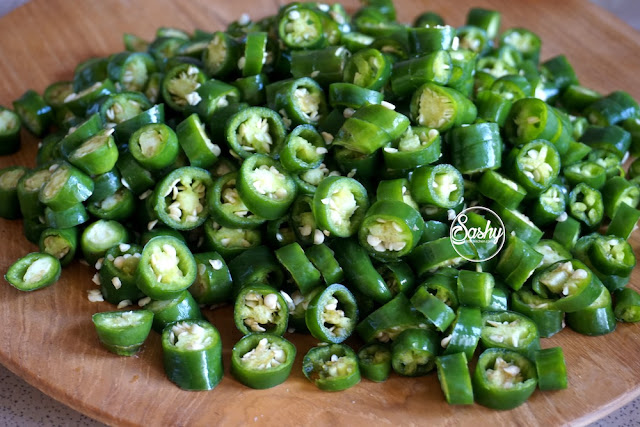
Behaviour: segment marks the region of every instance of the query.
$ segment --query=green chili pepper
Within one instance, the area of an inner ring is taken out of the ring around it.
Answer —
[[[255,154],[245,160],[240,169],[238,176],[237,186],[240,197],[250,210],[260,216],[267,219],[277,219],[283,215],[295,198],[296,192],[296,186],[290,175],[283,169],[281,165],[267,155]]]
[[[582,262],[575,260],[559,261],[551,265],[535,275],[533,279],[533,287],[534,291],[543,297],[552,297],[557,298],[554,302],[555,307],[560,310],[567,312],[573,312],[581,310],[587,307],[596,300],[601,293],[601,286],[598,280],[594,280],[593,274]]]
[[[333,140],[333,144],[339,145],[349,150],[365,155],[370,155],[389,143],[391,139],[387,133],[383,131],[378,124],[355,117],[351,116],[344,123]]]
[[[265,284],[253,283],[245,286],[240,290],[236,299],[234,307],[234,319],[236,326],[244,335],[253,332],[266,332],[282,336],[287,329],[288,317],[288,306],[282,295],[274,288]]]
[[[316,49],[325,45],[326,41],[321,12],[313,8],[304,6],[300,3],[287,5],[280,15],[277,27],[279,37],[286,46],[292,49]]]
[[[328,231],[332,236],[343,237],[349,237],[357,232],[369,206],[366,189],[355,179],[343,177],[328,177],[320,182],[313,198],[312,210],[319,229]]]
[[[314,50],[294,50],[291,54],[291,73],[294,78],[310,77],[317,81],[321,86],[327,86],[331,83],[342,81],[345,65],[349,56],[349,52],[344,46],[331,46]]]
[[[452,68],[451,57],[449,53],[445,50],[436,49],[436,50],[424,53],[419,56],[395,63],[393,67],[393,71],[390,78],[390,85],[394,94],[399,97],[404,97],[409,95],[424,84],[431,83],[442,85],[446,84],[451,79]],[[416,31],[430,31],[426,29],[412,29]]]
[[[348,60],[344,69],[344,81],[357,85],[364,88],[376,91],[382,89],[391,75],[391,62],[383,53],[376,49],[370,48],[356,51]]]
[[[68,108],[72,113],[79,117],[84,117],[87,112],[87,110],[102,98],[116,92],[116,89],[112,81],[108,79],[104,79],[95,82],[83,89],[76,89],[74,84],[74,90],[77,91],[68,95],[64,100],[64,107]]]
[[[269,334],[249,334],[236,343],[232,350],[231,369],[231,374],[243,384],[253,389],[265,389],[277,386],[287,379],[291,371],[296,354],[296,347],[285,339],[277,335]]]
[[[302,369],[305,376],[319,388],[325,391],[339,391],[344,390],[353,386],[360,382],[360,371],[358,365],[357,355],[351,348],[343,344],[331,344],[310,349],[303,359],[303,365]]]
[[[87,108],[87,115],[98,112],[106,128],[115,128],[120,124],[132,119],[152,107],[151,103],[144,95],[139,92],[128,92],[124,91],[106,96],[99,99]]]
[[[105,253],[103,257],[99,258],[95,263],[96,268],[98,271],[94,277],[94,282],[98,282],[102,294],[105,300],[114,304],[119,304],[123,301],[127,300],[131,302],[138,300],[144,296],[137,286],[136,281],[136,273],[139,261],[141,255],[142,247],[125,243],[121,243],[112,245]]]
[[[640,210],[634,208],[622,202],[614,214],[610,223],[607,229],[607,235],[614,235],[626,239],[628,239],[635,228],[637,223],[640,218]]]
[[[302,294],[308,294],[311,290],[320,285],[321,281],[321,273],[316,269],[308,258],[300,245],[296,242],[275,250],[275,255],[280,263],[285,269]]]
[[[443,19],[440,15],[435,12],[427,11],[417,16],[414,22],[414,27],[420,27],[440,25],[444,25],[445,23]]]
[[[391,300],[372,312],[359,323],[356,327],[356,331],[361,338],[367,343],[376,340],[384,343],[394,339],[404,330],[412,328],[427,328],[426,319],[419,312],[412,310],[411,305],[408,299],[404,294],[400,293]]]
[[[238,194],[236,183],[238,174],[236,172],[232,172],[217,178],[208,194],[207,205],[211,216],[216,222],[225,227],[234,228],[256,228],[265,222],[265,219],[256,215],[248,209]]]
[[[527,280],[534,272],[537,267],[544,257],[534,250],[528,243],[514,235],[509,235],[507,241],[506,246],[501,253],[496,268],[496,274],[504,280],[504,282],[514,290],[520,289]]]
[[[69,164],[64,163],[56,167],[51,175],[49,180],[43,185],[39,195],[40,202],[55,210],[63,210],[71,207],[88,199],[93,192],[94,184],[90,177]]]
[[[367,89],[351,83],[332,83],[329,87],[329,105],[334,108],[348,108],[357,109],[369,104],[379,104],[383,101],[384,97],[381,93],[375,90]]]
[[[482,329],[481,341],[484,348],[503,348],[520,353],[530,358],[534,356],[535,351],[540,349],[540,342],[537,324],[524,315],[513,311],[505,311],[503,312],[483,312],[482,319],[483,324]]]
[[[594,229],[601,223],[604,213],[604,207],[601,192],[591,187],[584,183],[578,183],[570,193],[569,198],[569,214],[583,224],[589,229]]]
[[[169,379],[181,388],[187,390],[211,390],[221,381],[223,375],[221,338],[217,329],[205,320],[185,320],[168,326],[164,330],[162,334],[162,342],[164,369]]]
[[[411,169],[420,166],[436,162],[441,156],[441,136],[437,130],[419,126],[408,127],[405,133],[388,147],[384,147],[383,152],[385,165],[390,169],[402,170]]]
[[[349,290],[341,284],[333,284],[315,295],[310,301],[305,312],[306,325],[311,334],[317,339],[329,343],[339,343],[348,338],[354,329],[357,322],[358,313],[356,300]]]
[[[238,90],[241,99],[250,105],[255,106],[259,106],[265,104],[266,100],[266,87],[269,82],[268,78],[266,74],[258,74],[239,78],[232,82],[234,87]]]
[[[129,149],[134,158],[145,168],[149,170],[157,170],[162,169],[173,164],[177,157],[179,148],[178,139],[175,133],[168,125],[161,124],[148,124],[142,127],[132,134],[129,143]]]
[[[97,113],[91,115],[85,120],[79,124],[66,135],[65,135],[60,143],[60,150],[62,155],[68,158],[74,150],[75,150],[84,142],[100,132],[102,129],[102,120],[99,114]]]
[[[485,307],[483,311],[507,311],[510,305],[511,292],[506,285],[500,282],[496,282],[491,295],[491,301],[489,305]]]
[[[482,308],[490,305],[492,292],[496,281],[490,273],[482,272],[476,272],[463,270],[459,272],[457,280],[457,290],[458,300],[460,304],[468,306],[473,306]]]
[[[502,95],[490,90],[482,90],[477,93],[475,101],[478,111],[478,117],[487,121],[496,123],[503,128],[513,104],[511,100],[507,99]]]
[[[424,228],[424,223],[417,210],[400,201],[383,200],[375,203],[368,209],[360,227],[359,236],[360,243],[373,257],[387,261],[396,259],[410,253],[414,247],[418,244]]]
[[[566,314],[566,324],[573,330],[584,335],[595,336],[605,335],[614,331],[616,326],[616,320],[613,308],[611,296],[608,289],[604,286],[600,286],[600,292],[598,297],[588,306],[580,310]]]
[[[565,178],[570,185],[576,185],[580,183],[584,183],[595,189],[601,189],[604,185],[607,177],[605,168],[595,162],[589,161],[581,161],[568,166],[564,169],[563,173]]]
[[[364,346],[357,353],[358,359],[358,363],[361,375],[370,380],[376,382],[382,382],[386,381],[390,374],[392,369],[391,362],[391,351],[387,345],[379,343],[372,343]]]
[[[529,359],[514,351],[503,349],[487,349],[480,356],[472,378],[475,399],[477,403],[492,409],[506,410],[514,408],[524,403],[535,390],[537,383],[537,375],[535,366]]]
[[[462,176],[458,170],[451,165],[445,164],[441,164],[434,166],[423,166],[419,167],[413,172],[410,182],[410,189],[412,196],[417,203],[427,203],[438,207],[447,208],[452,208],[460,204],[463,198],[464,186]]]
[[[77,91],[84,89],[99,81],[105,80],[108,76],[107,68],[108,66],[108,58],[92,57],[78,64],[74,70],[73,85],[73,89]]]
[[[179,230],[191,230],[203,224],[208,216],[207,192],[212,186],[212,180],[210,174],[205,170],[194,167],[183,167],[174,170],[163,178],[157,185],[152,198],[154,211],[160,221],[170,227]]]
[[[342,282],[344,279],[344,271],[337,261],[332,250],[324,244],[315,245],[307,249],[305,253],[314,266],[320,271],[325,283],[329,285]]]
[[[613,236],[597,236],[588,249],[588,257],[594,267],[600,272],[606,275],[613,275],[624,276],[629,275],[635,266],[636,261],[632,246],[625,240],[621,238]]]
[[[453,267],[461,265],[465,263],[472,257],[476,256],[473,248],[466,244],[458,245],[454,248],[450,237],[444,237],[418,245],[407,258],[409,263],[419,277],[425,277],[428,273],[432,273],[438,269],[444,267]]]
[[[614,125],[624,120],[634,117],[640,110],[638,104],[627,92],[621,91],[615,91],[597,100],[591,104],[583,111],[583,115],[588,118],[590,123],[600,126],[607,126]]]
[[[202,60],[206,73],[210,76],[216,78],[223,78],[227,76],[236,68],[239,57],[239,45],[236,39],[226,32],[216,30],[213,34],[207,46],[202,53]]]
[[[169,107],[180,112],[185,112],[190,108],[197,105],[202,100],[197,90],[206,80],[206,76],[199,67],[188,63],[182,63],[174,66],[165,73],[161,86],[162,97]]]
[[[107,251],[113,246],[121,243],[125,244],[129,239],[129,231],[123,225],[116,221],[104,220],[97,220],[86,227],[82,233],[80,245],[83,255],[87,262],[94,264],[98,259],[103,257]]]
[[[235,294],[246,285],[254,283],[267,283],[279,289],[284,281],[284,275],[279,263],[271,250],[265,246],[256,246],[245,251],[229,262],[229,267],[234,283]]]
[[[253,152],[275,156],[279,151],[285,136],[284,124],[281,117],[275,112],[269,109],[261,107],[250,107],[241,110],[230,117],[226,123],[225,134],[231,148],[242,158],[248,158]]]
[[[38,244],[40,252],[49,254],[58,259],[63,267],[69,264],[74,259],[77,248],[78,230],[74,227],[70,228],[64,229],[58,229],[50,228],[43,230],[40,236]]]
[[[615,316],[617,320],[624,322],[636,322],[640,321],[640,294],[632,288],[625,288],[614,291],[615,302],[614,309]]]
[[[122,221],[128,219],[134,214],[136,202],[133,193],[125,187],[122,187],[112,194],[102,199],[95,200],[89,203],[87,209],[92,215],[100,219]]]
[[[99,175],[111,171],[114,167],[118,158],[118,149],[112,134],[113,130],[108,130],[97,133],[81,144],[69,154],[68,158],[69,162],[88,175]]]
[[[472,102],[459,92],[453,89],[440,86],[434,83],[426,83],[416,89],[412,97],[410,105],[411,111],[411,117],[413,121],[420,125],[436,129],[441,132],[445,131],[455,126],[472,123],[477,118],[477,109]]]
[[[535,251],[543,255],[543,259],[537,267],[536,272],[558,261],[567,260],[572,258],[570,251],[556,241],[548,239],[544,239],[536,243],[533,247]]]
[[[20,166],[11,166],[6,168],[0,169],[0,217],[7,219],[16,219],[21,217],[22,213],[20,208],[18,192],[18,184],[21,178],[25,176],[28,172],[28,169]]]
[[[81,225],[89,220],[89,214],[82,203],[78,203],[64,210],[55,211],[48,207],[44,209],[43,215],[37,217],[39,223],[45,225],[41,231],[45,228],[54,228],[65,229]],[[34,236],[35,238],[34,244],[38,242],[40,235]],[[27,217],[25,220],[29,220]]]
[[[493,200],[502,206],[509,209],[516,209],[527,193],[524,187],[515,182],[496,171],[488,170],[481,177],[478,183],[478,191],[485,196]]]
[[[425,283],[418,288],[411,299],[411,304],[414,308],[422,313],[436,328],[438,330],[442,332],[448,328],[455,318],[455,313],[452,308],[448,306],[445,302],[438,298],[437,293],[433,293],[428,289],[428,285]]]
[[[188,289],[196,301],[200,304],[216,304],[229,301],[232,295],[232,278],[229,269],[221,256],[217,252],[194,253],[194,258],[197,265],[197,273],[195,281]]]
[[[580,139],[581,142],[595,149],[603,149],[613,153],[621,157],[625,155],[628,151],[631,143],[631,134],[618,126],[592,126],[587,127]]]
[[[61,266],[59,260],[50,254],[44,253],[31,253],[19,259],[9,267],[4,277],[7,282],[17,289],[23,291],[34,291],[51,285],[57,281],[61,273]]]
[[[180,321],[191,320],[200,320],[204,319],[198,304],[189,292],[183,291],[177,297],[166,300],[153,300],[144,307],[154,313],[153,324],[152,326],[155,331],[161,333],[168,326]]]
[[[19,116],[20,120],[16,122],[14,117],[11,122],[16,123],[19,129],[20,123],[24,124],[25,128],[37,137],[42,137],[49,129],[53,121],[53,112],[51,106],[47,105],[41,96],[36,92],[32,90],[28,90],[17,100],[13,102],[14,112]],[[7,130],[13,132],[14,126],[6,126]],[[4,113],[3,117],[13,115],[9,113]],[[2,111],[9,111],[4,109]]]
[[[561,347],[554,347],[537,351],[534,358],[535,362],[538,379],[538,387],[542,390],[558,390],[567,388],[568,383],[565,360]]]
[[[303,77],[298,79],[280,81],[267,85],[266,90],[267,102],[270,108],[278,112],[284,118],[289,121],[289,125],[317,125],[321,119],[325,117],[327,113],[327,104],[324,92],[321,87],[314,79],[307,77]]]
[[[46,164],[52,164],[61,160],[64,158],[61,152],[61,142],[66,132],[59,130],[59,131],[51,133],[44,138],[39,145],[38,151],[36,157],[36,166],[42,166]]]
[[[12,111],[1,106],[0,107],[0,155],[8,155],[17,152],[20,148],[21,139],[20,132],[22,123],[19,115]]]
[[[553,240],[563,245],[566,249],[571,250],[575,245],[580,235],[580,222],[573,218],[567,217],[565,221],[559,221],[556,226],[553,233]]]
[[[560,166],[560,156],[553,144],[543,140],[535,140],[526,144],[520,149],[513,149],[510,153],[507,161],[509,169],[514,180],[518,182],[530,194],[538,194],[547,189],[559,174]]]
[[[470,307],[460,306],[457,310],[456,317],[447,330],[445,337],[441,340],[440,344],[444,349],[443,354],[447,355],[462,352],[466,354],[468,360],[472,358],[481,336],[482,326],[482,319],[480,309],[475,307]]]
[[[393,295],[391,291],[387,286],[384,280],[374,268],[368,255],[364,248],[359,245],[354,239],[342,240],[339,245],[333,247],[337,259],[344,271],[346,280],[356,289],[363,294],[380,303],[384,303],[392,299]]]
[[[119,147],[126,147],[132,135],[140,128],[149,124],[153,124],[164,123],[165,119],[164,104],[157,104],[133,117],[118,124],[114,128],[114,136]]]
[[[150,240],[144,247],[137,272],[138,277],[137,282],[138,286],[142,292],[151,298],[161,300],[174,298],[189,287],[195,279],[197,271],[197,266],[192,254],[184,243],[176,238],[167,236],[159,236]]]
[[[454,27],[447,25],[438,25],[434,26],[413,28],[408,29],[409,35],[409,43],[412,54],[425,54],[440,50],[447,50],[451,49],[454,38],[456,34],[456,30]]]
[[[426,375],[435,368],[435,362],[438,351],[437,334],[431,330],[411,328],[401,332],[394,341],[392,345],[392,352],[391,363],[395,372],[401,375],[414,377]]]
[[[289,172],[294,173],[312,169],[319,167],[328,151],[323,138],[311,125],[300,125],[293,129],[287,136],[280,154],[280,161],[285,169]]]
[[[59,81],[51,84],[45,89],[42,96],[44,101],[47,105],[51,106],[53,110],[56,116],[60,111],[64,109],[64,100],[69,94],[73,92],[73,82],[69,81]]]
[[[482,172],[489,169],[496,169],[501,166],[502,148],[502,141],[500,134],[498,125],[494,123],[479,123],[463,127],[455,128],[450,131],[449,136],[450,154],[453,165],[463,174],[472,174]]]
[[[474,399],[470,373],[469,372],[468,362],[464,352],[436,357],[436,364],[439,382],[447,403],[454,405],[468,405],[473,404]]]
[[[640,188],[620,176],[614,176],[608,180],[602,188],[603,203],[605,214],[610,218],[614,217],[616,212],[622,204],[626,204],[634,208],[637,207],[640,200]]]
[[[504,224],[505,230],[505,234],[515,235],[528,244],[533,245],[537,243],[543,236],[543,231],[538,227],[524,214],[514,209],[507,209],[496,204],[492,207]]]
[[[561,164],[565,167],[581,161],[592,151],[591,147],[590,147],[583,143],[574,141],[570,141],[567,151],[561,155]]]
[[[137,310],[139,311],[113,312],[103,312],[95,313],[92,317],[99,339],[108,350],[116,354],[123,356],[131,356],[137,353],[149,334],[151,328],[153,313],[147,310]]]

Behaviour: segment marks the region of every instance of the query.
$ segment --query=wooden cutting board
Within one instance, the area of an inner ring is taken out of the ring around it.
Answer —
[[[90,319],[92,313],[114,309],[108,303],[89,303],[86,290],[93,289],[91,268],[76,263],[65,270],[57,285],[32,293],[21,293],[5,283],[0,283],[0,324],[3,328],[0,344],[0,362],[42,391],[81,412],[112,425],[238,425],[250,423],[288,425],[313,424],[421,424],[538,425],[585,424],[603,416],[640,395],[640,325],[619,325],[616,333],[596,338],[584,337],[567,330],[543,342],[543,347],[562,346],[567,359],[570,389],[556,392],[536,392],[528,403],[510,412],[495,412],[476,405],[468,407],[448,406],[444,401],[435,375],[414,379],[395,377],[380,385],[363,380],[359,385],[341,393],[320,392],[301,375],[301,358],[316,341],[306,336],[290,335],[298,349],[298,358],[290,379],[272,390],[253,391],[236,382],[228,373],[230,350],[240,336],[230,319],[229,308],[206,313],[223,335],[226,376],[216,389],[209,392],[188,392],[180,390],[164,377],[158,335],[152,333],[142,352],[134,358],[113,356],[100,346]],[[8,105],[30,87],[41,92],[50,82],[71,78],[74,65],[84,59],[122,50],[121,33],[131,32],[150,39],[158,26],[217,30],[246,11],[255,19],[275,12],[281,1],[213,0],[174,1],[166,0],[35,0],[0,19],[0,104]],[[612,15],[583,0],[540,0],[533,2],[487,0],[397,1],[400,20],[409,21],[428,8],[441,13],[451,25],[462,25],[469,6],[483,6],[503,11],[503,27],[524,26],[543,36],[543,58],[566,52],[583,84],[606,93],[621,88],[640,100],[640,85],[635,83],[640,70],[640,35]],[[37,249],[22,237],[21,222],[0,220],[0,271],[4,272],[15,259]],[[0,158],[0,167],[17,164],[34,165],[37,140],[25,136],[23,150],[15,156]],[[636,270],[631,281],[636,289],[640,283],[640,272]],[[631,240],[637,254],[640,244],[638,234]],[[344,1],[352,12],[357,5],[355,1]]]

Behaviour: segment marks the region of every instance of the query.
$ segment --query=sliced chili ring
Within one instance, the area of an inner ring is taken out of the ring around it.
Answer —
[[[154,210],[161,221],[172,228],[180,230],[188,230],[193,229],[203,224],[208,215],[207,192],[212,186],[212,180],[210,175],[206,170],[194,167],[184,167],[174,170],[158,183],[154,192]]]
[[[340,284],[332,284],[320,292],[310,301],[305,314],[306,324],[308,329],[315,338],[327,343],[340,343],[347,339],[351,334],[355,328],[358,318],[357,304],[354,296],[346,287]]]
[[[285,126],[283,120],[277,113],[270,109],[262,107],[249,107],[239,111],[230,117],[226,123],[225,134],[231,148],[239,156],[244,159],[255,153],[264,154],[272,156],[276,156],[279,152],[285,136]]]
[[[236,327],[244,334],[255,332],[266,332],[281,336],[284,334],[287,328],[289,312],[287,303],[281,294],[274,287],[259,283],[247,284],[243,289],[241,289],[236,299],[234,307],[234,319]]]
[[[424,229],[424,222],[418,211],[403,202],[387,200],[382,200],[373,204],[367,211],[359,229],[359,236],[360,244],[374,257],[386,261],[395,260],[410,253],[420,240]]]
[[[296,349],[294,345],[278,335],[266,334],[251,334],[244,337],[233,346],[231,364],[231,374],[243,384],[254,389],[265,389],[277,386],[285,381],[290,374],[296,354]]]
[[[40,289],[51,285],[57,281],[61,273],[61,266],[59,260],[50,254],[44,253],[31,253],[18,260],[9,267],[5,276],[5,280],[15,288],[22,291],[31,291]]]
[[[194,282],[197,271],[197,266],[192,254],[186,245],[176,237],[162,236],[153,238],[144,246],[137,274],[138,278],[137,283],[140,290],[149,297],[159,300],[164,300],[176,297]]]
[[[243,162],[238,175],[237,182],[238,193],[243,202],[253,213],[267,219],[277,219],[284,215],[295,198],[297,188],[292,178],[277,161],[268,156],[260,154],[254,154]]]
[[[369,205],[366,189],[359,182],[352,178],[342,177],[328,177],[321,181],[313,197],[312,209],[317,224],[320,229],[328,231],[332,236],[343,237],[348,237],[356,233],[364,217]]]
[[[593,273],[589,270],[587,266],[578,260],[573,259],[566,261],[559,261],[551,265],[534,276],[532,286],[534,291],[545,298],[550,297],[556,298],[553,304],[560,310],[567,312],[574,312],[585,308],[595,301],[601,293],[601,285],[600,281],[593,277]]]
[[[344,390],[353,386],[360,382],[361,377],[356,354],[351,348],[343,344],[333,344],[311,348],[304,358],[302,370],[305,376],[319,388],[326,391],[337,391]]]

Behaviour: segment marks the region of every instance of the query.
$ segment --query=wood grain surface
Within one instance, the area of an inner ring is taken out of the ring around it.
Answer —
[[[138,357],[120,358],[101,348],[90,320],[92,313],[114,309],[107,303],[91,303],[86,299],[87,290],[95,288],[91,281],[93,269],[75,262],[53,287],[31,293],[21,293],[2,281],[0,285],[0,323],[3,327],[0,343],[0,362],[44,392],[83,413],[112,425],[242,425],[251,423],[276,425],[326,424],[341,425],[384,424],[421,425],[534,425],[585,424],[601,417],[640,395],[640,325],[619,325],[616,332],[604,337],[588,338],[567,330],[543,342],[543,347],[562,346],[567,359],[570,389],[556,392],[536,392],[528,403],[512,411],[496,412],[478,406],[456,407],[445,404],[435,375],[414,379],[394,376],[383,385],[366,381],[342,393],[320,392],[301,375],[301,358],[315,342],[312,338],[296,335],[288,336],[298,347],[297,361],[290,379],[272,390],[252,391],[235,381],[228,372],[231,347],[240,337],[231,320],[229,307],[205,314],[222,331],[226,374],[220,385],[211,392],[184,392],[168,381],[163,372],[158,334],[152,334]],[[122,32],[133,32],[150,40],[157,27],[165,25],[185,28],[221,29],[244,11],[257,18],[274,13],[280,1],[166,0],[35,0],[0,19],[0,105],[9,105],[29,87],[41,91],[54,80],[70,79],[75,64],[91,56],[105,55],[122,49]],[[451,25],[462,25],[469,6],[491,7],[503,11],[503,29],[522,25],[539,33],[543,40],[543,58],[566,52],[583,84],[605,93],[622,88],[639,100],[640,35],[612,15],[583,0],[500,1],[496,0],[421,1],[397,0],[400,20],[408,21],[427,8],[440,12]],[[15,259],[37,249],[23,238],[20,221],[0,220],[0,271],[4,272]],[[25,134],[23,150],[14,156],[0,158],[0,167],[17,164],[34,165],[37,141]],[[636,269],[631,280],[637,290],[640,283],[640,271]],[[631,239],[637,254],[640,247],[640,237]],[[357,7],[356,1],[344,1],[351,11]]]

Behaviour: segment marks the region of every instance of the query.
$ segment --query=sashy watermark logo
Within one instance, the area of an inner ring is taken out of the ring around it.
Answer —
[[[455,251],[463,258],[469,261],[476,262],[481,262],[486,261],[494,257],[503,247],[505,240],[505,227],[501,218],[493,210],[480,206],[476,206],[465,209],[458,214],[451,224],[450,233],[451,242]],[[476,258],[469,257],[469,253],[462,251],[460,247],[468,244],[473,245],[478,252]],[[482,221],[474,221],[470,222],[470,217],[475,215],[483,218]],[[484,222],[483,226],[478,226],[478,222]]]

